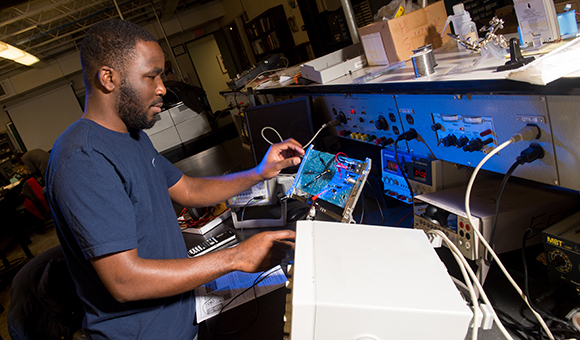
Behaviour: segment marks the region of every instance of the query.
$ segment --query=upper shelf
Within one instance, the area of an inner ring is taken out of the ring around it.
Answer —
[[[356,71],[324,84],[312,84],[304,86],[293,85],[287,86],[272,86],[262,89],[255,89],[259,93],[267,94],[338,93],[374,93],[397,94],[460,94],[464,95],[477,94],[543,95],[580,95],[580,71],[571,74],[545,85],[535,85],[525,82],[506,79],[510,71],[496,72],[497,67],[504,64],[508,59],[500,60],[493,58],[488,58],[470,69],[467,65],[471,65],[480,59],[480,54],[459,53],[455,45],[451,48],[436,50],[434,54],[437,64],[434,75],[416,78],[412,61],[408,60],[405,65],[387,74],[363,83],[356,83],[355,79],[372,74],[386,67],[381,66],[367,67]],[[462,72],[456,71],[460,69],[468,69]]]

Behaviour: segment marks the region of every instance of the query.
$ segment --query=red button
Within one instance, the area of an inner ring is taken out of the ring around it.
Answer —
[[[470,231],[470,225],[469,224],[465,224],[465,227],[467,231]]]

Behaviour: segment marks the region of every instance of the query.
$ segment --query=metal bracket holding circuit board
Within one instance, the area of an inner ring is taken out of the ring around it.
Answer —
[[[344,223],[355,223],[352,215],[371,168],[371,159],[367,158],[363,161],[352,159],[340,153],[336,155],[314,150],[311,145],[306,152],[292,186],[287,192],[287,196],[298,200],[335,219]]]

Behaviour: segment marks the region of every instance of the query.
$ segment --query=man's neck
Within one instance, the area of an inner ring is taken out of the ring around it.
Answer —
[[[84,113],[82,117],[93,121],[102,126],[114,131],[124,133],[129,132],[125,124],[120,118],[117,110],[114,104],[109,101],[95,100],[89,99],[87,101]]]

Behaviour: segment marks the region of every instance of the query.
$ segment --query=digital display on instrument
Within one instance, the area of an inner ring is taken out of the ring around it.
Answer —
[[[414,168],[414,177],[417,178],[425,179],[427,178],[427,174],[426,170],[422,169]]]
[[[397,173],[397,171],[398,167],[396,162],[394,161],[387,160],[387,164],[386,169],[387,170]]]

